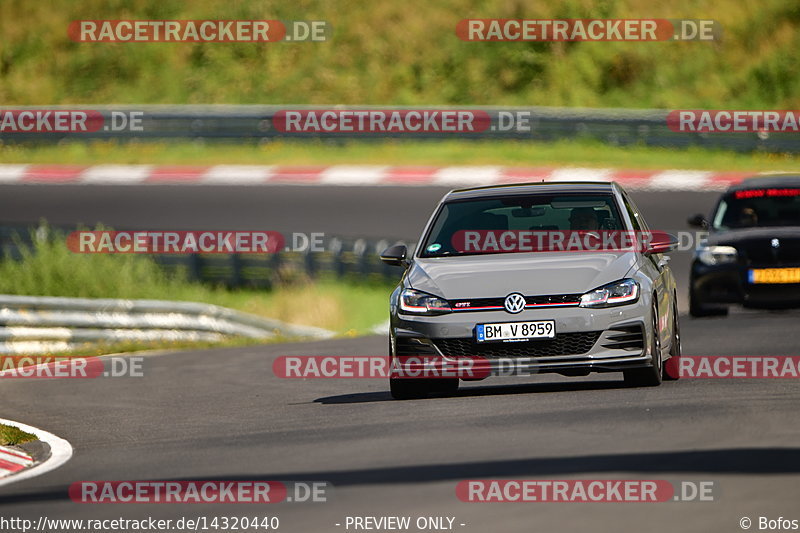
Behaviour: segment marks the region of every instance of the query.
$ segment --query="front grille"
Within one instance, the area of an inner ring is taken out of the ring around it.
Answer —
[[[792,265],[800,263],[800,239],[783,237],[779,239],[779,248],[773,248],[771,244],[772,238],[756,238],[734,243],[741,257],[747,265],[756,266],[765,266]]]
[[[532,340],[527,342],[505,343],[485,343],[479,344],[470,338],[434,339],[433,341],[436,346],[444,355],[452,357],[466,356],[499,357],[541,357],[567,355],[580,355],[589,352],[603,332],[596,331],[594,332],[583,332],[558,334],[554,339]]]
[[[581,300],[581,294],[565,294],[561,295],[547,295],[525,296],[526,306],[573,306],[579,304]],[[449,301],[450,307],[455,311],[468,311],[483,308],[493,308],[504,309],[505,297],[488,298],[462,299]]]

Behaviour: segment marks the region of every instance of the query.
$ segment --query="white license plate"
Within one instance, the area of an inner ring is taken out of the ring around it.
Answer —
[[[543,321],[518,322],[504,323],[480,324],[476,325],[476,342],[511,341],[522,341],[531,339],[546,338],[555,338],[555,321],[551,320]]]

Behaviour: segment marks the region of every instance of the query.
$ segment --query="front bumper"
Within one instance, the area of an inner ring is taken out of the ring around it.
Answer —
[[[529,309],[514,315],[501,311],[473,312],[458,312],[445,315],[424,317],[398,314],[391,320],[391,336],[394,354],[399,357],[410,356],[440,357],[448,361],[477,357],[490,366],[493,375],[525,374],[551,372],[569,375],[583,375],[593,372],[611,372],[651,366],[651,355],[647,347],[652,345],[649,324],[649,304],[641,300],[631,305],[602,309],[573,307],[538,309]],[[556,326],[556,339],[507,343],[478,343],[474,341],[476,324],[554,319]]]
[[[749,281],[749,272],[751,268],[763,268],[756,266],[748,266],[735,263],[711,266],[695,261],[692,266],[690,283],[695,299],[704,304],[740,304],[752,307],[789,306],[800,306],[800,284],[754,284]],[[800,265],[785,265],[791,268],[795,268]],[[777,268],[774,264],[764,268]]]

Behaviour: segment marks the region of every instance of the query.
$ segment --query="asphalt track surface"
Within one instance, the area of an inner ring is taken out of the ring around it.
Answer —
[[[71,441],[76,453],[67,464],[48,474],[0,488],[0,517],[115,518],[278,515],[282,531],[344,531],[345,516],[454,516],[457,531],[740,531],[739,518],[750,517],[757,531],[759,517],[800,519],[800,397],[797,380],[685,379],[649,389],[625,388],[616,373],[575,379],[547,375],[524,378],[495,378],[466,385],[454,397],[400,402],[391,400],[383,380],[282,380],[272,375],[271,362],[279,355],[385,355],[386,337],[376,336],[357,339],[173,353],[146,357],[143,377],[84,380],[8,380],[0,384],[2,416],[41,427]],[[43,216],[56,223],[97,222],[130,228],[263,229],[413,238],[442,191],[431,188],[282,188],[0,187],[0,205],[5,223],[34,221]],[[66,489],[77,480],[326,480],[335,486],[327,503],[283,503],[270,506],[236,505],[90,505],[71,502]],[[656,479],[715,482],[715,502],[507,504],[463,503],[454,494],[457,481],[478,478],[574,479]],[[799,311],[775,312],[734,312],[728,318],[682,319],[685,355],[800,355]],[[682,229],[686,215],[710,210],[716,193],[637,192],[634,197],[654,228]],[[672,260],[680,283],[685,283],[685,257]]]

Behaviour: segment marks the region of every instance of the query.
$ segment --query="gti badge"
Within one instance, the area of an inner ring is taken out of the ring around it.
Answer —
[[[521,312],[524,308],[526,304],[524,296],[518,293],[511,293],[505,298],[504,305],[506,311],[510,313],[515,314]]]

